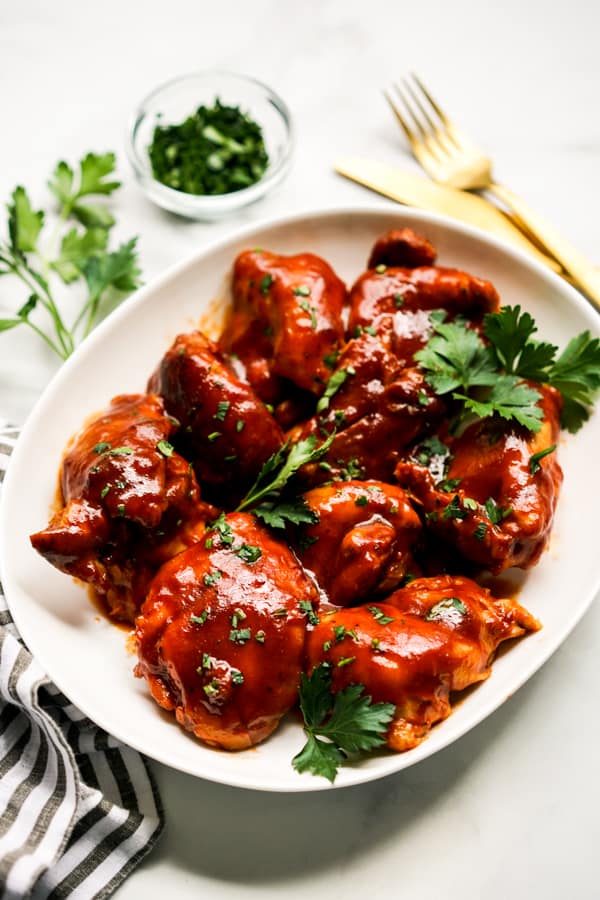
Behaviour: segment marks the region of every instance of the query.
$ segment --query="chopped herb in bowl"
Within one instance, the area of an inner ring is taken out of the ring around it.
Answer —
[[[266,171],[269,160],[260,126],[238,107],[223,105],[217,97],[213,106],[199,106],[195,112],[178,125],[156,125],[148,152],[154,177],[168,187],[192,195],[220,195],[240,190],[258,182]]]

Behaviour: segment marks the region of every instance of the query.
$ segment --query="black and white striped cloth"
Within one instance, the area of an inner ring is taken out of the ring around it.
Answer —
[[[0,896],[5,900],[74,898],[78,900],[108,897],[151,849],[162,830],[163,818],[160,799],[145,759],[93,724],[54,687],[22,642],[13,623],[0,586]],[[16,430],[0,427],[0,483],[17,436]]]

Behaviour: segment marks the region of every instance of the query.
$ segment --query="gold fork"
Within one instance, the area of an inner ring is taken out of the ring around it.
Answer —
[[[532,210],[510,189],[494,181],[491,159],[455,126],[414,73],[411,78],[393,86],[393,90],[385,91],[385,95],[412,148],[413,154],[433,180],[443,185],[466,190],[488,190],[497,197],[511,210],[518,225],[544,251],[558,262],[576,285],[585,292],[600,311],[600,272],[567,240],[549,223]]]

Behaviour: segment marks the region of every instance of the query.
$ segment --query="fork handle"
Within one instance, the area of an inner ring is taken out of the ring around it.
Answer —
[[[497,197],[516,214],[544,250],[558,261],[567,273],[571,275],[574,284],[586,294],[595,307],[600,313],[600,272],[566,239],[548,222],[534,211],[513,192],[505,186],[492,182],[487,189]]]

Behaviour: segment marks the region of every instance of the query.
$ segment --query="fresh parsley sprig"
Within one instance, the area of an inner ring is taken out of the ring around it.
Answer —
[[[531,338],[538,329],[531,315],[517,307],[503,307],[499,313],[485,315],[483,329],[499,364],[509,372],[521,378],[548,384],[559,390],[563,398],[561,425],[574,434],[589,417],[589,410],[600,387],[600,340],[591,336],[589,331],[585,331],[571,339],[561,354],[557,357],[558,347],[547,342],[539,342]]]
[[[334,694],[331,689],[331,672],[329,664],[322,663],[315,667],[310,676],[302,674],[299,692],[301,709],[304,717],[304,728],[308,738],[304,748],[292,759],[292,764],[299,773],[306,772],[325,777],[333,784],[339,768],[352,756],[375,749],[385,744],[385,735],[395,711],[395,705],[390,703],[373,703],[370,696],[364,696],[364,684],[353,684]]]
[[[19,186],[14,189],[8,206],[7,241],[0,241],[0,276],[12,275],[26,286],[29,297],[12,316],[0,319],[0,331],[6,331],[22,325],[30,327],[56,353],[64,360],[70,355],[79,341],[88,334],[96,322],[102,308],[138,287],[140,273],[137,263],[136,239],[125,242],[115,250],[109,250],[109,231],[116,220],[104,204],[81,202],[83,198],[112,194],[121,184],[110,178],[116,166],[114,153],[97,154],[89,153],[79,163],[77,172],[64,161],[57,163],[48,185],[58,204],[58,218],[50,236],[42,235],[47,216],[43,210],[35,210],[24,187]],[[56,301],[52,281],[55,274],[67,285],[79,280],[86,282],[87,295],[73,323],[67,325]],[[39,316],[32,318],[33,311],[44,309],[50,320],[50,331]],[[66,222],[72,226],[65,232]]]
[[[289,440],[265,462],[256,480],[237,508],[237,512],[252,509],[253,514],[274,528],[284,528],[287,522],[294,524],[314,524],[317,520],[315,513],[310,509],[302,497],[295,496],[283,498],[282,493],[290,480],[302,466],[320,460],[328,450],[335,436],[335,432],[318,446],[316,436],[312,435],[290,446]]]
[[[553,385],[563,395],[562,426],[575,433],[589,417],[589,409],[600,386],[600,340],[586,331],[571,340],[561,355],[557,359],[558,348],[552,344],[532,339],[537,330],[534,319],[518,305],[503,307],[500,312],[485,315],[483,331],[489,343],[485,343],[477,333],[460,322],[434,324],[434,333],[424,348],[414,356],[425,371],[425,378],[439,395],[451,394],[453,398],[462,402],[464,412],[483,418],[495,415],[517,422],[533,432],[540,431],[543,413],[538,404],[542,395],[529,382]]]

